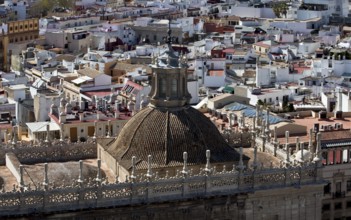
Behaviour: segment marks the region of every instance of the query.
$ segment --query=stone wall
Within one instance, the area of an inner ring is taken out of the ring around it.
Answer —
[[[18,159],[15,155],[14,153],[8,153],[5,155],[6,159],[6,166],[14,176],[19,184],[20,181],[20,165],[21,165]]]
[[[189,219],[193,220],[214,219],[237,219],[244,220],[267,219],[271,220],[278,219],[291,220],[298,219],[319,220],[321,213],[315,212],[320,210],[320,198],[319,193],[320,189],[317,187],[305,187],[301,190],[295,188],[273,189],[269,189],[256,192],[252,194],[246,193],[231,195],[207,197],[200,200],[192,200],[163,203],[156,203],[145,205],[128,206],[90,211],[83,211],[70,214],[66,213],[49,215],[49,217],[56,219],[70,218],[70,217],[83,219],[87,218],[92,219],[118,220],[131,219],[151,219],[155,220],[162,219]],[[288,194],[291,196],[286,196]]]
[[[97,157],[97,151],[96,142],[92,139],[88,139],[88,141],[79,143],[71,143],[68,141],[63,141],[55,140],[49,143],[39,143],[38,145],[34,145],[31,143],[23,143],[25,142],[15,144],[1,145],[0,150],[0,165],[5,165],[5,153],[11,153],[15,154],[19,161],[24,164],[30,164],[48,162],[59,162],[73,160],[89,159]]]
[[[309,111],[311,110],[307,111],[298,111],[294,112],[282,113],[278,113],[277,115],[284,118],[286,114],[290,115],[292,117],[298,117],[296,116],[303,117],[312,117],[313,115],[313,111]]]
[[[286,190],[281,195],[276,197],[277,201],[284,200],[290,190],[294,191],[294,196],[305,196],[307,192],[304,187],[313,187],[312,193],[322,193],[323,189],[322,181],[319,177],[319,166],[312,164],[301,167],[275,168],[245,169],[239,166],[229,171],[216,172],[203,170],[199,173],[190,175],[185,174],[167,177],[156,177],[154,174],[151,178],[143,175],[136,179],[131,179],[126,182],[120,183],[118,182],[110,183],[105,180],[95,180],[79,179],[74,185],[62,186],[57,187],[51,184],[34,189],[29,186],[16,187],[12,192],[0,192],[0,216],[17,215],[41,213],[49,213],[61,211],[71,211],[112,207],[161,203],[171,203],[176,201],[197,200],[200,204],[203,199],[232,195],[255,194],[259,192],[268,196],[273,189]],[[320,204],[311,208],[308,212],[320,212]],[[281,219],[284,219],[280,211],[276,211],[268,216],[277,216]],[[289,209],[291,213],[299,212],[298,208],[292,205]],[[248,209],[239,215],[240,219],[245,216],[250,214]],[[245,207],[246,200],[244,197],[241,206]],[[317,219],[319,218],[306,218],[304,219]]]
[[[230,146],[235,147],[249,147],[251,146],[252,136],[249,132],[237,132],[233,130],[227,131],[229,130],[224,130],[222,133],[223,138],[227,141]]]

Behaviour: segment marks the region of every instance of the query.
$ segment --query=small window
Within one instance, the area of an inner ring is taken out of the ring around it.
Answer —
[[[337,210],[342,209],[342,203],[340,202],[338,202],[334,204],[334,210]]]
[[[346,208],[351,208],[351,201],[347,201],[346,206],[348,207]]]
[[[351,191],[351,180],[348,180],[347,183],[347,190],[348,192]]]
[[[330,192],[331,185],[329,182],[328,184],[324,186],[324,194],[329,194]]]
[[[322,212],[327,211],[331,210],[330,209],[330,204],[329,203],[327,204],[323,204],[322,208]]]

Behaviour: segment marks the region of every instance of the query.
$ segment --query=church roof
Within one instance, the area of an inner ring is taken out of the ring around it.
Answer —
[[[146,168],[148,155],[152,155],[153,167],[180,166],[183,162],[183,152],[188,152],[188,164],[206,164],[206,150],[211,150],[211,162],[219,163],[239,160],[239,153],[227,144],[213,123],[209,120],[199,111],[188,106],[185,107],[172,109],[168,108],[160,108],[146,107],[128,121],[119,135],[116,141],[109,146],[107,150],[119,163],[129,169],[132,156],[136,156],[138,163],[137,168],[141,169]],[[248,160],[245,156],[244,160]]]
[[[168,50],[160,56],[153,60],[153,64],[149,66],[155,71],[152,77],[152,89],[149,94],[150,100],[149,106],[142,109],[125,124],[114,143],[110,144],[107,148],[107,152],[118,161],[119,165],[127,169],[131,169],[131,160],[134,155],[137,161],[136,169],[146,169],[148,164],[148,156],[152,155],[152,162],[150,165],[155,168],[178,166],[183,165],[183,151],[188,153],[187,163],[190,165],[206,164],[206,151],[210,149],[211,153],[210,160],[214,163],[218,163],[239,161],[240,157],[239,153],[227,144],[215,125],[203,114],[197,110],[191,107],[188,103],[191,97],[187,89],[187,73],[186,75],[187,62],[186,58],[181,54],[177,54],[172,48],[172,39],[170,27],[169,27],[167,40]],[[175,85],[172,89],[168,89],[170,85]],[[244,160],[250,159],[244,156]]]

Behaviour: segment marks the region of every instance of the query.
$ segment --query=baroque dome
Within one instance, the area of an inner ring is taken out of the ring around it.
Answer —
[[[177,166],[183,163],[183,152],[188,152],[188,164],[206,164],[206,150],[211,150],[211,162],[216,163],[234,161],[238,161],[240,156],[237,151],[232,148],[227,144],[214,124],[209,119],[196,109],[188,106],[177,108],[155,108],[150,106],[143,109],[130,119],[122,129],[116,141],[109,146],[107,150],[111,156],[122,162],[126,162],[131,161],[132,156],[136,156],[137,161],[147,161],[148,155],[152,155],[152,162],[158,167],[172,166]]]
[[[233,162],[239,161],[240,157],[239,153],[228,145],[214,124],[202,113],[188,105],[192,96],[188,91],[188,85],[187,58],[181,53],[177,53],[173,50],[172,46],[170,22],[169,27],[167,40],[168,48],[163,54],[157,57],[153,57],[151,67],[153,72],[151,83],[151,90],[148,95],[150,102],[148,106],[142,109],[125,124],[115,141],[105,148],[108,154],[114,158],[119,164],[128,169],[130,168],[132,157],[135,156],[137,161],[136,167],[139,169],[146,169],[148,162],[148,156],[152,155],[152,167],[162,167],[179,166],[183,164],[183,152],[188,152],[187,163],[190,165],[206,164],[206,149],[211,151],[210,161],[214,163]],[[246,156],[244,160],[248,159]]]

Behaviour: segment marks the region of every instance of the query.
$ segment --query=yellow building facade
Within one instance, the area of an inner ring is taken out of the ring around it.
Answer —
[[[7,27],[7,32],[3,31],[0,37],[0,70],[5,71],[9,71],[11,64],[11,59],[12,51],[7,48],[9,48],[9,44],[14,43],[22,43],[28,41],[34,40],[39,38],[39,20],[35,18],[34,19],[30,19],[15,21],[11,21],[6,23]]]

